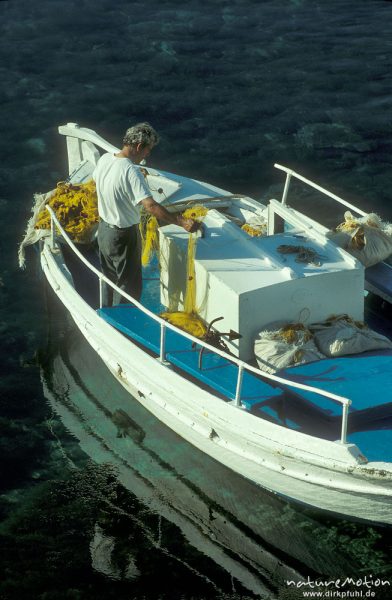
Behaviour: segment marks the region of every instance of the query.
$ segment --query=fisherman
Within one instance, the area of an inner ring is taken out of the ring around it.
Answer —
[[[159,141],[159,136],[149,123],[139,123],[127,129],[123,141],[123,147],[117,154],[105,153],[99,159],[93,174],[96,185],[98,200],[98,211],[100,219],[98,233],[99,257],[103,274],[125,292],[137,300],[140,299],[142,288],[141,259],[141,249],[139,227],[141,207],[160,221],[181,226],[188,232],[194,232],[200,227],[198,222],[169,212],[155,201],[140,169],[135,166],[148,157],[152,149]],[[128,301],[104,282],[102,297],[102,306],[109,306]]]

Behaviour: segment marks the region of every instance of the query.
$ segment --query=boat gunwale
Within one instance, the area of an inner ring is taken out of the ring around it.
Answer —
[[[191,398],[191,394],[180,394],[175,396],[170,379],[166,381],[165,389],[175,401],[172,405],[161,397],[162,381],[151,388],[151,380],[146,387],[143,382],[149,367],[134,359],[123,362],[124,350],[129,340],[104,320],[101,324],[108,330],[100,333],[95,322],[101,320],[98,314],[78,293],[62,268],[61,252],[53,253],[46,243],[41,258],[48,282],[70,313],[78,327],[113,375],[143,406],[179,435],[223,464],[272,492],[277,491],[263,480],[267,472],[274,478],[292,479],[298,485],[314,486],[318,489],[333,484],[330,491],[363,495],[369,498],[379,496],[391,498],[392,492],[392,474],[387,463],[370,463],[358,452],[358,448],[352,443],[344,445],[290,429],[292,440],[278,441],[280,426],[260,419],[255,419],[246,411],[240,411],[234,425],[221,410],[235,410],[234,406],[223,402],[206,390],[201,390],[203,400],[197,412],[193,401],[186,402],[185,411],[181,418],[178,409],[179,401],[182,405],[185,398]],[[248,440],[244,446],[238,442],[241,435],[237,428],[248,432]],[[109,329],[114,336],[109,355],[107,348]],[[302,443],[298,446],[299,437],[314,441],[312,446]],[[327,457],[320,447],[320,441],[324,450],[335,448],[334,454]],[[140,355],[146,353],[139,347],[131,343],[132,349]],[[254,424],[262,422],[263,429],[250,427],[249,416]],[[219,433],[218,442],[209,435],[215,428]],[[127,375],[134,371],[135,365],[137,369],[135,381]],[[81,302],[85,307],[80,312],[75,302]],[[197,385],[182,377],[184,385]],[[294,494],[293,499],[312,505]],[[63,282],[57,278],[52,266],[55,266]],[[72,289],[71,297],[62,284]],[[166,366],[157,362],[156,366],[167,370]],[[207,450],[205,443],[206,437],[209,442]],[[173,416],[177,424],[173,428]]]
[[[248,363],[239,359],[176,327],[155,314],[117,286],[105,276],[97,269],[83,256],[62,227],[51,207],[47,205],[46,208],[51,216],[51,235],[50,246],[52,250],[55,248],[55,230],[57,227],[67,244],[87,268],[97,276],[101,291],[102,285],[102,281],[106,283],[122,296],[139,309],[149,318],[159,323],[161,328],[160,361],[165,363],[166,359],[164,345],[166,328],[170,329],[185,338],[203,347],[207,350],[227,360],[238,367],[238,374],[235,399],[231,402],[237,407],[242,409],[240,397],[243,373],[244,369],[254,374],[262,380],[266,379],[272,381],[285,388],[290,387],[307,391],[323,396],[342,405],[342,422],[340,443],[346,444],[347,433],[348,411],[351,401],[349,398],[343,397],[321,389],[303,384],[268,373],[262,372]]]
[[[149,379],[143,381],[148,366],[141,360],[146,351],[104,320],[94,308],[78,293],[64,260],[61,244],[56,243],[55,232],[57,226],[68,246],[97,277],[105,281],[151,318],[160,323],[160,318],[119,289],[81,256],[55,217],[51,219],[51,236],[45,238],[41,253],[41,264],[49,284],[70,313],[77,326],[112,374],[129,392],[138,392],[135,398],[156,417],[186,440],[229,468],[266,489],[281,495],[285,483],[273,486],[281,480],[293,480],[296,488],[286,497],[310,506],[351,516],[367,521],[372,520],[381,523],[392,523],[385,500],[391,496],[392,473],[390,463],[371,462],[361,455],[356,445],[346,441],[334,442],[292,430],[286,430],[290,439],[277,437],[281,426],[252,416],[247,410],[236,411],[239,418],[236,424],[226,411],[242,408],[240,403],[222,401],[215,393],[201,389],[201,402],[198,407],[199,414],[193,412],[193,416],[204,417],[189,423],[187,417],[192,403],[185,401],[184,419],[179,417],[179,397],[174,388],[174,373],[160,356],[154,359],[161,374],[167,372],[166,391],[173,393],[175,402],[169,411],[169,399],[161,398],[159,385]],[[238,365],[255,372],[260,379],[282,381],[284,386],[304,388],[333,400],[331,393],[262,372],[248,364],[215,348],[163,321],[161,332],[168,328]],[[227,439],[217,440],[207,433],[208,452],[205,447],[205,432],[200,430],[210,416],[215,418],[208,423],[210,430],[215,422],[223,427],[229,425]],[[245,454],[241,446],[237,448],[237,428],[239,424],[243,431],[248,430],[250,445],[245,439]],[[59,132],[72,138],[71,128],[79,129],[77,137],[82,139],[82,128],[69,124]],[[116,342],[109,355],[103,340],[109,331]],[[140,356],[140,361],[134,366],[123,353],[130,342],[129,352]],[[311,447],[297,446],[294,441],[311,437]],[[182,376],[178,382],[180,387],[198,384]],[[94,137],[99,138],[92,130],[87,130],[90,141],[102,146]],[[354,505],[342,503],[341,498],[352,498]],[[314,491],[322,493],[318,502],[314,501]],[[346,411],[351,402],[348,398],[338,397],[344,400]],[[121,370],[122,359],[126,359],[126,371]],[[148,390],[146,398],[137,389]],[[199,412],[212,408],[211,415]],[[265,463],[262,457],[268,455],[271,459]],[[271,472],[270,478],[264,481],[263,476]],[[375,514],[371,520],[368,516],[369,510]],[[326,456],[327,449],[332,449],[332,455]],[[304,462],[309,468],[303,471]],[[320,441],[324,452],[317,445]],[[337,498],[339,507],[334,506]],[[133,377],[127,379],[129,372]],[[304,492],[309,488],[312,493]],[[112,362],[117,358],[119,363]]]

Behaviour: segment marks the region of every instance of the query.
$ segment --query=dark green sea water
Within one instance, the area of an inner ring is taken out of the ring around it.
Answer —
[[[163,137],[150,162],[154,166],[214,183],[230,190],[263,198],[281,189],[281,176],[273,168],[274,161],[291,166],[357,205],[391,220],[392,148],[391,89],[392,57],[392,2],[380,0],[212,0],[200,2],[101,0],[7,0],[0,2],[0,103],[1,107],[0,216],[1,220],[0,329],[2,336],[0,368],[0,458],[1,464],[0,599],[182,599],[295,597],[283,582],[292,573],[305,577],[371,576],[392,580],[390,530],[334,519],[287,503],[252,486],[196,452],[134,403],[131,424],[121,422],[121,408],[127,400],[43,285],[34,251],[28,255],[28,271],[18,271],[16,251],[30,210],[33,192],[50,190],[66,173],[66,149],[56,132],[57,125],[73,121],[92,128],[117,145],[125,128],[136,121],[149,120]],[[342,220],[332,204],[320,209],[325,222]],[[120,415],[114,422],[103,401],[113,397]],[[317,213],[313,197],[303,195],[302,202]],[[111,435],[115,453],[104,446],[104,438]],[[392,593],[384,587],[375,598],[391,598]],[[125,428],[125,437],[116,437],[117,426]]]

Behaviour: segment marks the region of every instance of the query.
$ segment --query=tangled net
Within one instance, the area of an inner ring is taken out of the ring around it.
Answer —
[[[351,325],[360,329],[368,329],[368,327],[363,321],[355,320],[353,318],[346,314],[343,314],[339,315],[330,315],[326,321],[325,320],[325,325],[327,326],[331,326],[335,324],[335,323],[339,321],[343,321],[350,325]]]
[[[200,339],[205,339],[207,332],[207,327],[205,323],[198,314],[198,310],[196,306],[196,293],[195,258],[197,239],[196,234],[191,233],[188,240],[187,257],[187,278],[184,302],[184,311],[168,312],[163,312],[160,316],[172,324]],[[183,216],[189,218],[200,220],[207,214],[208,209],[202,206],[194,206],[184,211]]]
[[[182,213],[184,218],[189,219],[191,218],[200,221],[207,215],[209,209],[202,205],[195,205],[193,206],[188,208]]]
[[[86,183],[77,185],[63,182],[59,182],[53,195],[47,203],[52,208],[61,224],[65,230],[76,243],[90,243],[99,221],[95,183],[93,180]],[[45,205],[39,213],[35,225],[35,229],[50,229],[51,223],[50,213],[46,210]]]
[[[259,226],[251,225],[246,223],[240,228],[252,237],[260,237],[266,234],[266,226],[264,225],[257,225]]]
[[[310,331],[301,323],[289,323],[281,328],[277,334],[277,338],[283,339],[286,343],[291,344],[295,343],[300,337],[302,342],[307,342],[313,337]]]
[[[162,312],[160,315],[161,317],[173,325],[200,339],[205,338],[207,331],[207,327],[203,320],[195,313],[189,313],[178,311],[180,312]]]
[[[147,266],[150,262],[154,253],[158,253],[159,249],[159,238],[158,233],[159,223],[155,217],[143,214],[139,226],[142,243],[142,256],[141,260],[143,266]]]
[[[150,262],[155,253],[159,258],[159,237],[158,232],[159,224],[156,218],[143,212],[139,227],[142,241],[142,265],[147,266]],[[182,214],[183,217],[188,219],[191,218],[200,221],[207,214],[208,210],[207,208],[201,205],[195,205],[185,210]]]
[[[319,256],[317,252],[313,249],[308,247],[303,246],[285,245],[281,245],[276,249],[283,254],[296,253],[297,255],[295,259],[296,262],[301,263],[314,264],[312,265],[320,266]]]
[[[366,244],[365,233],[365,226],[370,227],[376,230],[382,231],[388,228],[388,224],[384,223],[377,214],[372,213],[363,218],[355,218],[348,210],[344,215],[345,221],[336,227],[336,231],[347,233],[351,235],[350,248],[354,250],[363,250]],[[388,236],[391,232],[385,231]]]

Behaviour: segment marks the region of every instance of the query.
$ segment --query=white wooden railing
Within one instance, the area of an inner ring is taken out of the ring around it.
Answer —
[[[149,310],[128,294],[122,290],[106,277],[87,260],[80,252],[64,230],[51,207],[46,205],[51,217],[51,231],[50,242],[52,250],[56,248],[55,235],[56,228],[69,246],[85,266],[97,276],[99,282],[100,296],[100,304],[102,308],[102,290],[103,282],[109,285],[117,292],[149,317],[160,325],[160,354],[159,359],[161,363],[166,364],[165,340],[166,336],[166,330],[170,329],[211,352],[224,358],[237,366],[238,370],[235,397],[233,403],[236,407],[241,408],[241,395],[244,370],[254,373],[260,378],[268,380],[287,387],[291,387],[310,392],[323,396],[342,405],[341,444],[347,444],[347,434],[348,412],[351,401],[347,398],[310,386],[292,381],[275,375],[264,372],[233,356],[177,328]]]

